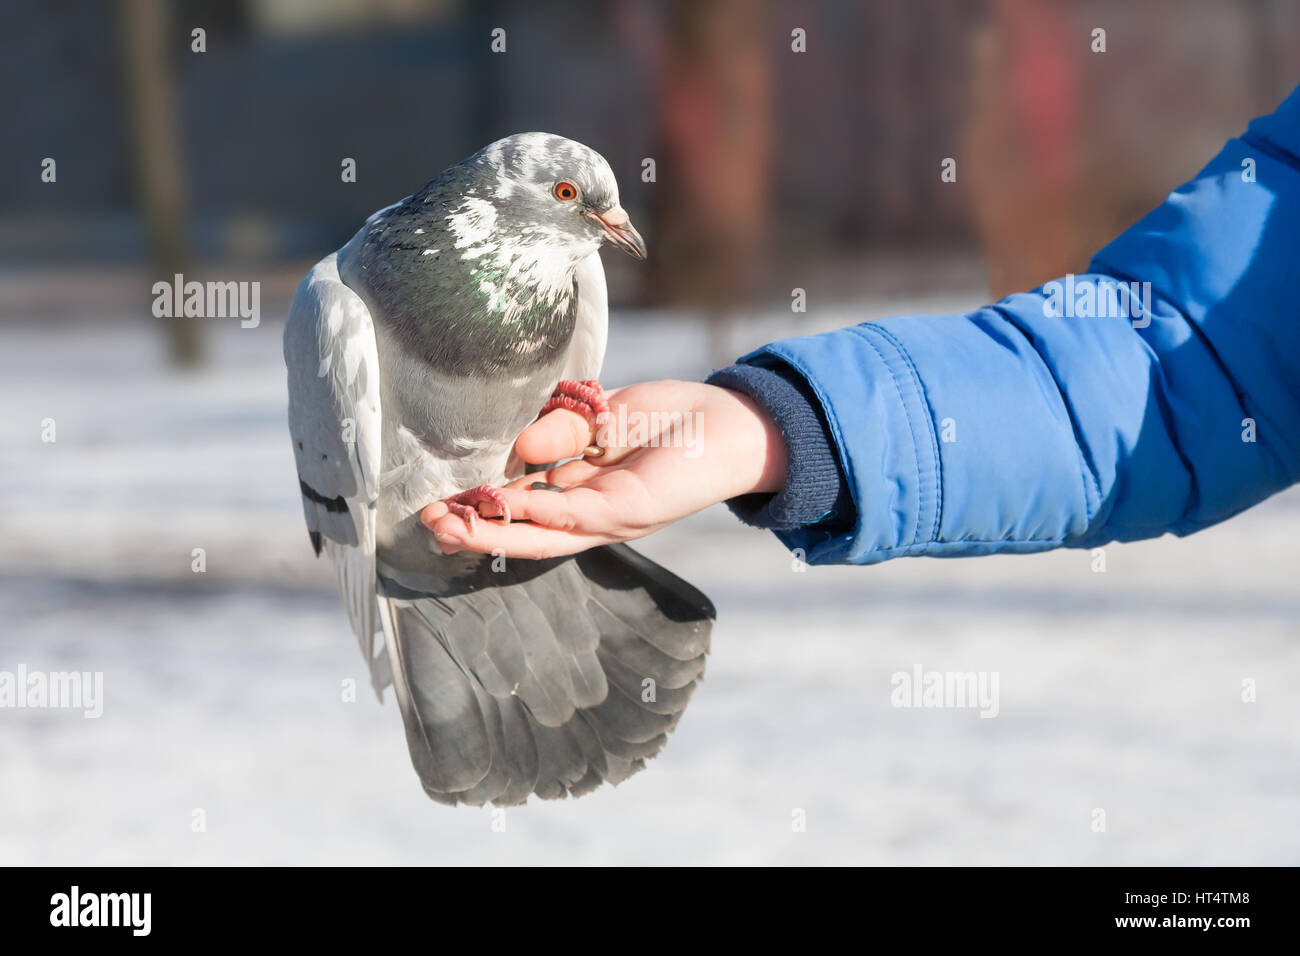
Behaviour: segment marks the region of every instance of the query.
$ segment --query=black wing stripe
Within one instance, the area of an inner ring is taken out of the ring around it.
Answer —
[[[300,479],[299,484],[302,495],[313,502],[322,506],[330,513],[345,513],[349,510],[346,500],[341,495],[333,498],[328,498],[316,491]]]

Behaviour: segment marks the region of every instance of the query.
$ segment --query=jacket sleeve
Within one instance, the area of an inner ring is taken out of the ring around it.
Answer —
[[[895,317],[825,334],[775,342],[741,359],[741,363],[796,372],[819,404],[852,502],[849,519],[776,530],[786,546],[802,549],[811,563],[872,563],[903,555],[958,556],[1043,550],[1192,532],[1222,521],[1300,479],[1300,113],[1299,89],[1273,114],[1256,120],[1197,176],[1097,254],[1088,271],[964,315]]]

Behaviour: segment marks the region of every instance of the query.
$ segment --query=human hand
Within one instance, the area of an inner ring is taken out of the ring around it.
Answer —
[[[441,501],[425,507],[420,519],[433,531],[444,554],[466,549],[534,560],[577,552],[599,545],[638,538],[715,503],[748,493],[776,493],[785,483],[786,447],[777,427],[751,398],[734,391],[700,383],[660,381],[633,385],[606,393],[611,412],[595,430],[583,415],[563,409],[553,410],[525,429],[516,442],[515,452],[526,463],[541,464],[579,456],[594,442],[602,447],[605,454],[566,462],[547,472],[533,472],[499,490],[512,521],[476,521],[473,531]],[[483,518],[499,517],[500,509],[489,501],[478,506]],[[559,486],[563,491],[532,489],[537,481]]]

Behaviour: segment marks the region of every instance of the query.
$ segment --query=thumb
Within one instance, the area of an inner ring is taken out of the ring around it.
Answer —
[[[580,456],[594,440],[593,427],[583,415],[566,409],[555,409],[542,417],[524,430],[516,441],[515,451],[523,461],[532,464],[542,464]]]

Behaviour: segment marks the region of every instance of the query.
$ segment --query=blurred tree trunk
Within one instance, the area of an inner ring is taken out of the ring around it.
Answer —
[[[143,210],[151,253],[151,265],[157,277],[170,283],[175,275],[184,273],[189,262],[187,189],[174,101],[168,23],[169,8],[162,0],[122,0],[120,5],[132,158],[137,184],[137,196]],[[172,359],[183,366],[197,364],[202,356],[200,318],[179,316],[166,320]]]
[[[970,174],[969,188],[976,228],[986,258],[993,299],[1027,289],[1065,273],[1084,271],[1091,255],[1090,237],[1083,225],[1078,131],[1080,122],[1077,56],[1087,49],[1088,32],[1074,29],[1065,6],[1055,0],[998,0],[993,4],[991,22],[976,33],[971,109],[965,139]]]
[[[752,291],[754,279],[762,265],[767,229],[772,130],[765,6],[742,0],[673,0],[670,7],[661,120],[664,153],[657,169],[660,236],[655,281],[665,296],[704,305],[721,317]]]

